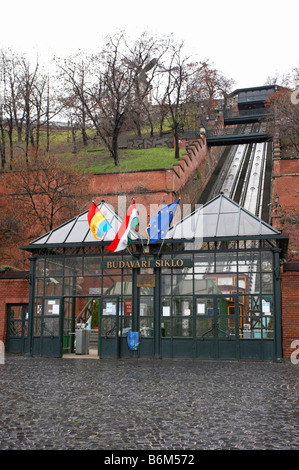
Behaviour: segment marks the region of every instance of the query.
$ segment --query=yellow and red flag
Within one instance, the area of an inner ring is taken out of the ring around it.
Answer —
[[[92,233],[96,239],[101,240],[104,236],[106,232],[112,228],[110,224],[102,212],[98,209],[97,205],[93,202],[89,210],[88,215],[88,222]]]

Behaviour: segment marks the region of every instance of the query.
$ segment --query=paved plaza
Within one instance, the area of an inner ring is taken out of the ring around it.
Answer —
[[[195,450],[290,450],[299,448],[299,406],[298,402],[299,366],[289,363],[231,362],[179,360],[139,360],[88,359],[77,357],[73,359],[35,358],[7,354],[4,364],[0,364],[0,450],[141,450],[166,450],[170,451]]]

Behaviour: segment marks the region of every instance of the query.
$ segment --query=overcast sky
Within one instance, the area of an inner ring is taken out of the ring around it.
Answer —
[[[185,50],[199,60],[209,58],[212,63],[228,77],[235,79],[235,88],[263,85],[269,76],[286,74],[299,65],[298,54],[299,4],[298,0],[238,0],[191,1],[159,0],[96,0],[51,0],[47,2],[39,0],[16,0],[12,2],[2,2],[1,9],[0,48],[10,47],[17,53],[26,53],[30,59],[34,60],[38,52],[40,62],[46,62],[55,55],[64,57],[79,50],[95,53],[106,34],[113,34],[122,29],[133,38],[137,38],[144,30],[161,37],[173,33],[176,40],[185,42]]]

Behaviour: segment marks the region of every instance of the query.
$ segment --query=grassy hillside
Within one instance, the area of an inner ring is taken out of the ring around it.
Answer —
[[[169,168],[177,161],[174,156],[174,148],[159,147],[148,149],[129,149],[125,148],[127,138],[132,138],[135,136],[122,135],[120,141],[122,147],[119,151],[119,166],[115,167],[114,162],[107,149],[96,144],[91,131],[88,132],[91,138],[87,147],[84,147],[78,131],[77,136],[77,148],[75,154],[73,151],[73,145],[71,141],[71,135],[70,131],[64,130],[52,130],[50,138],[50,153],[55,154],[61,158],[66,159],[72,165],[83,170],[84,172],[97,173],[101,173],[125,171],[133,171],[162,168]],[[24,143],[16,143],[16,135],[14,139],[15,147],[15,155],[23,153],[21,149],[24,149]],[[40,137],[40,146],[41,150],[45,147],[46,141],[46,135],[42,130]],[[185,149],[181,149],[181,156],[185,153]]]
[[[61,153],[60,156],[69,160],[74,166],[79,167],[84,171],[92,173],[103,173],[123,171],[136,171],[148,169],[168,168],[178,161],[174,158],[174,149],[159,147],[150,149],[142,149],[138,150],[132,149],[123,149],[119,151],[119,166],[115,166],[112,158],[105,148],[92,149],[88,148],[84,148],[75,154],[69,153]],[[185,150],[181,150],[181,155],[185,153]]]

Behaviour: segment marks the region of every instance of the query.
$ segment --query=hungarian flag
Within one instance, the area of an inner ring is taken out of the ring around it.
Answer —
[[[128,211],[123,221],[122,222],[119,230],[111,244],[107,248],[108,250],[114,252],[120,251],[125,249],[130,242],[131,244],[130,231],[132,229],[139,225],[138,214],[135,205],[135,199],[128,210]]]
[[[89,210],[88,215],[88,222],[92,233],[96,239],[101,240],[106,232],[112,228],[110,224],[102,212],[98,209],[97,205],[93,202]]]

